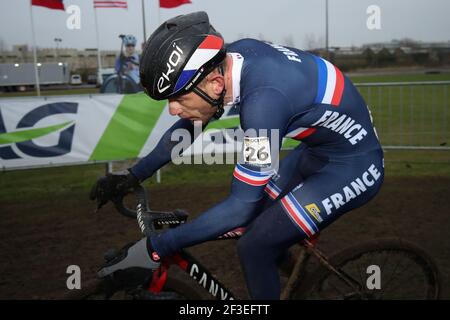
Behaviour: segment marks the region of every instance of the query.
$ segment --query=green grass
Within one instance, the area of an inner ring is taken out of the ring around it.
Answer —
[[[350,79],[355,83],[385,82],[402,82],[425,81],[450,81],[450,73],[429,74],[421,73],[412,73],[410,74],[396,74],[382,75],[384,74],[376,75],[367,75],[369,76],[357,75],[351,76]]]
[[[383,145],[412,145],[437,146],[450,144],[450,131],[448,125],[450,118],[448,94],[448,86],[419,86],[411,88],[399,87],[376,87],[372,88],[360,87],[359,89],[370,107],[374,118],[374,122]],[[25,199],[29,201],[42,198],[59,197],[86,196],[93,182],[105,172],[105,164],[89,165],[23,170],[0,173],[0,209],[2,202],[19,201]],[[387,176],[437,176],[450,177],[450,151],[398,151],[388,150],[385,154]],[[184,187],[223,185],[229,187],[233,165],[185,165],[179,166],[169,165],[162,169],[162,185],[179,185],[181,190]],[[374,82],[441,80],[450,80],[450,73],[433,75],[417,74],[361,77],[351,77],[356,82]],[[74,89],[68,90],[42,91],[42,95],[95,93],[99,89]],[[155,187],[155,178],[147,180],[146,185]],[[11,93],[22,96],[36,94],[33,92],[25,93]]]
[[[105,173],[105,164],[86,165],[10,171],[0,173],[0,208],[2,202],[31,201],[45,198],[86,197],[93,183]],[[385,164],[386,176],[392,177],[411,176],[421,177],[432,176],[450,177],[450,151],[409,151],[387,150],[385,154]],[[181,192],[185,188],[216,186],[223,186],[228,189],[234,165],[168,165],[162,169],[162,185],[157,185],[154,177],[147,180],[144,185],[153,188],[161,186],[179,186]],[[286,150],[283,154],[287,154]]]
[[[450,131],[449,127],[450,117],[449,85],[415,85],[413,86],[359,86],[358,89],[370,107],[378,134],[383,145],[398,146],[428,146],[433,147],[448,146],[450,142]],[[450,73],[434,74],[415,73],[411,74],[378,75],[372,76],[352,76],[351,80],[355,83],[386,82],[450,81]]]
[[[385,87],[381,86],[369,87],[360,86],[358,89],[370,107],[379,136],[383,145],[396,146],[426,146],[437,147],[450,145],[450,131],[449,126],[450,118],[449,85],[418,85],[414,86],[393,86]],[[351,76],[352,81],[356,83],[379,82],[405,82],[450,80],[450,73],[434,74],[414,73],[410,74],[376,75],[372,76]],[[43,91],[41,95],[93,94],[98,92],[98,88],[82,89],[63,90]],[[0,97],[27,96],[34,96],[35,91],[24,93],[3,93]]]
[[[436,147],[450,144],[450,131],[449,127],[450,119],[450,110],[448,93],[449,85],[421,85],[419,86],[359,87],[359,91],[367,103],[370,107],[378,134],[383,145],[422,146],[431,146]]]

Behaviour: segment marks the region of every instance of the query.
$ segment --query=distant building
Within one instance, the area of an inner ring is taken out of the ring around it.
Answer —
[[[358,47],[354,46],[348,47],[330,47],[328,53],[325,48],[321,48],[310,50],[313,53],[329,59],[344,71],[370,67],[405,66],[422,65],[431,66],[450,65],[450,41],[446,42],[422,42],[409,39],[402,39],[389,42],[370,43]]]
[[[82,69],[97,69],[97,49],[88,48],[84,50],[80,50],[68,48],[39,48],[37,51],[37,58],[38,62],[59,62],[68,63],[71,67],[71,71]],[[0,63],[18,63],[33,62],[33,50],[26,45],[14,45],[11,51],[6,51],[0,52]],[[109,68],[114,67],[116,58],[120,52],[112,50],[105,51],[101,50],[101,58],[102,68]]]

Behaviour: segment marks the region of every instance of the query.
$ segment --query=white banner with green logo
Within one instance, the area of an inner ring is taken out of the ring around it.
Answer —
[[[154,101],[142,94],[129,95],[58,96],[42,98],[26,98],[4,99],[0,100],[0,161],[3,169],[100,161],[108,161],[135,158],[144,153],[144,149],[151,150],[150,141],[158,141],[151,134],[167,102],[160,102]]]
[[[113,161],[143,157],[155,147],[161,136],[178,118],[169,114],[166,101],[155,101],[142,94],[130,95],[101,95],[65,96],[0,99],[0,167],[4,170],[44,166]],[[235,152],[224,134],[223,142],[217,141],[217,132],[225,128],[235,128],[239,126],[238,112],[233,108],[227,108],[222,119],[209,123],[205,135],[195,141],[193,148],[186,150],[185,154],[197,154],[214,149],[214,153]],[[215,139],[208,139],[212,135],[216,135]]]

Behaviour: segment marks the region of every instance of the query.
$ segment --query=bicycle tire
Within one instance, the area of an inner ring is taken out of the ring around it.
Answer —
[[[413,243],[397,238],[383,238],[368,241],[345,249],[335,254],[329,258],[330,264],[338,269],[342,269],[348,264],[366,254],[376,252],[401,252],[406,255],[421,267],[427,283],[426,296],[423,300],[432,300],[439,299],[441,288],[441,279],[440,274],[436,265],[432,258],[422,249]],[[322,264],[303,284],[293,290],[291,297],[293,299],[309,299],[313,298],[314,292],[324,285],[327,279],[331,276],[335,276],[335,273]]]
[[[64,296],[63,300],[128,300],[137,299],[160,300],[201,300],[207,297],[204,292],[200,291],[200,287],[196,287],[183,279],[173,276],[169,276],[166,281],[162,293],[150,294],[148,292],[146,297],[138,297],[128,293],[127,296],[120,296],[120,294],[126,294],[126,291],[131,292],[130,287],[126,290],[123,288],[114,288],[110,281],[106,279],[96,280],[87,283],[79,290],[72,290]],[[173,297],[175,293],[176,298]]]

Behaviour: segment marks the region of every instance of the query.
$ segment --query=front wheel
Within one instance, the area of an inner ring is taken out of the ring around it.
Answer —
[[[333,271],[322,265],[316,270],[302,287],[293,291],[293,299],[366,299],[387,300],[406,299],[413,300],[438,299],[440,294],[440,278],[438,270],[435,264],[425,251],[413,244],[400,239],[375,239],[366,243],[353,246],[336,254],[329,259],[330,264],[335,268],[340,271],[347,281],[345,281]]]

